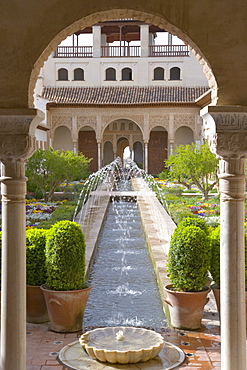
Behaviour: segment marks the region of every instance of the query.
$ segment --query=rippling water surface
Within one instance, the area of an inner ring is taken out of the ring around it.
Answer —
[[[160,328],[165,326],[165,318],[156,279],[144,236],[137,204],[133,202],[115,202],[110,204],[105,223],[98,244],[98,248],[88,281],[93,285],[86,309],[83,323],[84,327],[93,326],[115,326],[122,325],[151,327],[154,328]]]

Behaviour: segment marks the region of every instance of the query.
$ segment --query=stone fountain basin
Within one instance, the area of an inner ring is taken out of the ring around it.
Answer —
[[[135,327],[107,327],[103,328],[98,328],[87,332],[80,337],[79,341],[81,345],[92,358],[104,362],[124,364],[132,363],[145,362],[156,357],[163,347],[164,343],[164,340],[162,336],[154,331]],[[119,341],[116,337],[121,338]]]

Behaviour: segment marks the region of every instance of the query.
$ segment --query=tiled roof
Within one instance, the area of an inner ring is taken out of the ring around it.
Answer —
[[[44,87],[41,96],[53,103],[60,104],[104,105],[131,105],[154,104],[165,104],[169,103],[182,104],[194,103],[196,99],[207,91],[209,87],[163,87],[159,86],[139,87],[122,87],[117,86],[113,87]]]

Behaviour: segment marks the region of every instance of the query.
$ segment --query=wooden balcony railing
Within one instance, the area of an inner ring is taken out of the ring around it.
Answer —
[[[188,46],[184,45],[153,45],[149,47],[149,56],[154,57],[189,57],[189,50]],[[93,46],[59,46],[54,53],[54,57],[59,58],[89,58],[93,57]],[[141,53],[141,46],[101,46],[101,57],[116,57],[114,58],[123,57],[140,57]]]
[[[153,45],[149,47],[149,56],[158,57],[188,57],[189,55],[189,50],[188,46],[184,45]]]
[[[101,49],[101,56],[104,57],[139,57],[140,55],[140,46],[102,46]]]
[[[93,57],[93,47],[91,46],[60,46],[55,50],[54,55],[54,57],[59,58],[84,58]]]

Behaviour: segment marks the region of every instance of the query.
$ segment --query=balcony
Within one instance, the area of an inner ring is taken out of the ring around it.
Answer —
[[[185,45],[151,45],[153,46],[149,46],[149,56],[156,57],[189,57],[189,47]]]
[[[189,47],[185,45],[153,45],[149,47],[149,57],[189,57]],[[128,57],[141,57],[141,46],[101,46],[101,57],[111,58]],[[56,58],[89,58],[93,57],[93,46],[59,46],[55,51],[53,56]]]
[[[53,57],[58,58],[88,58],[93,57],[93,47],[91,46],[59,46],[55,51]]]

